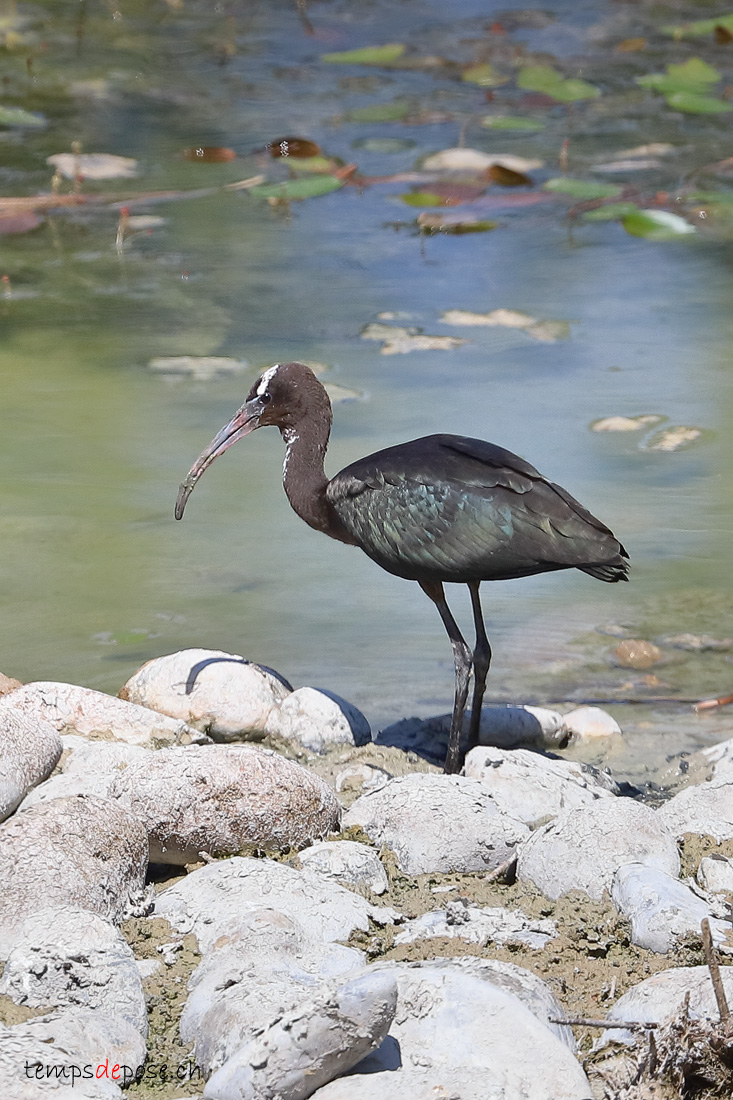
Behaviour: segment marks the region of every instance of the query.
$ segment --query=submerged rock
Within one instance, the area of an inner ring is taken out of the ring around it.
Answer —
[[[518,844],[530,834],[525,824],[498,811],[489,791],[477,780],[453,775],[412,774],[394,779],[378,790],[361,796],[346,813],[343,826],[360,825],[374,843],[386,845],[395,852],[401,870],[409,875],[431,872],[464,872],[495,869],[512,856]]]
[[[151,862],[182,864],[197,862],[202,851],[212,856],[231,855],[247,847],[296,849],[339,829],[341,809],[333,791],[320,777],[273,751],[250,745],[212,745],[162,750],[140,756],[119,773],[109,789],[110,797],[119,800],[143,823],[148,832]]]

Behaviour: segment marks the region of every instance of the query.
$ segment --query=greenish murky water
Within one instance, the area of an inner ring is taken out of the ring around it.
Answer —
[[[138,158],[138,177],[82,184],[83,191],[127,198],[167,190],[177,196],[131,204],[130,213],[165,219],[116,247],[119,206],[56,209],[33,230],[1,237],[0,358],[3,416],[0,504],[3,534],[0,669],[23,679],[60,679],[115,692],[143,659],[191,645],[231,650],[276,668],[294,682],[322,685],[355,701],[377,728],[405,715],[448,710],[452,687],[450,651],[434,609],[416,587],[384,574],[358,552],[314,534],[292,514],[279,484],[283,448],[277,432],[258,432],[207,473],[179,525],[171,517],[177,486],[194,458],[242,400],[259,367],[295,358],[326,363],[326,380],[361,392],[362,399],[336,405],[329,470],[391,443],[440,430],[487,438],[524,455],[612,526],[631,552],[633,584],[607,587],[577,573],[486,586],[485,610],[496,657],[488,694],[503,699],[698,697],[733,692],[732,653],[665,651],[665,663],[645,672],[613,668],[606,656],[617,640],[594,629],[613,620],[644,639],[684,631],[731,637],[733,325],[730,247],[726,226],[662,242],[631,237],[617,222],[568,224],[565,203],[538,193],[568,138],[568,174],[630,185],[642,207],[659,191],[698,185],[726,190],[725,174],[696,171],[729,155],[730,116],[681,114],[636,87],[633,77],[699,55],[733,83],[733,49],[663,38],[663,23],[715,13],[709,7],[556,4],[545,14],[475,2],[311,3],[307,12],[316,35],[306,33],[293,2],[47,3],[5,9],[13,33],[0,57],[4,103],[45,114],[45,128],[0,130],[0,179],[5,197],[50,190],[48,156],[71,148]],[[286,134],[310,139],[369,178],[413,171],[420,157],[460,143],[545,161],[524,189],[492,188],[474,211],[499,223],[491,233],[421,237],[410,225],[418,212],[398,199],[414,185],[398,180],[342,189],[283,209],[219,186],[262,173],[284,179],[284,170],[256,149]],[[461,66],[489,58],[510,73],[518,58],[558,65],[599,85],[601,97],[572,107],[540,105],[510,84],[492,92],[460,81]],[[456,349],[383,356],[359,331],[385,311],[408,318],[391,322],[472,341]],[[588,427],[598,418],[643,414],[706,430],[699,443],[672,453],[643,449],[644,432],[598,433]],[[543,343],[517,328],[447,326],[439,315],[447,310],[520,310],[534,318],[570,321],[570,338]],[[415,56],[450,57],[454,65],[408,70],[323,63],[321,53],[404,41]],[[152,357],[184,354],[232,356],[252,364],[246,372],[207,380],[160,375],[147,367]],[[621,178],[591,171],[623,150],[651,142],[670,143],[671,159]],[[407,96],[428,121],[355,123],[343,118],[349,111]],[[479,123],[490,110],[543,118],[539,133],[492,132]],[[191,163],[180,151],[198,145],[231,147],[239,157],[225,164]],[[711,725],[685,717],[683,742],[706,741]],[[614,46],[635,33],[648,38],[643,52],[618,53]]]

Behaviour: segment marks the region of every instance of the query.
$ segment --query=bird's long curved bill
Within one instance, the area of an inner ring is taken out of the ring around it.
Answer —
[[[196,461],[180,486],[175,507],[175,519],[182,519],[187,501],[200,477],[216,458],[244,436],[255,430],[258,426],[257,413],[245,404],[218,433]]]

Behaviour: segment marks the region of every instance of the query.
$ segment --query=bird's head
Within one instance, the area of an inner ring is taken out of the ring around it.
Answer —
[[[181,519],[189,496],[202,474],[215,459],[240,439],[262,426],[276,426],[287,439],[289,432],[295,432],[300,422],[309,415],[325,419],[330,427],[331,409],[327,394],[311,369],[300,363],[274,364],[263,372],[253,385],[244,403],[227,424],[221,429],[195,462],[180,487],[175,509],[175,519]]]

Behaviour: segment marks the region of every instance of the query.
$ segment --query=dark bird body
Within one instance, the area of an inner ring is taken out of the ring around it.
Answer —
[[[331,425],[331,409],[327,394],[312,372],[300,363],[274,366],[257,380],[244,405],[201,455],[181,487],[175,514],[180,520],[189,493],[208,465],[238,439],[262,425],[278,426],[287,446],[283,482],[292,507],[311,526],[339,540],[357,546],[386,571],[419,584],[436,605],[452,642],[456,672],[456,692],[445,771],[457,771],[461,763],[460,740],[470,672],[473,668],[474,684],[468,747],[477,744],[482,700],[491,654],[478,595],[481,581],[510,579],[575,567],[604,582],[627,580],[627,553],[614,535],[563,488],[548,481],[527,462],[503,448],[478,439],[439,434],[391,447],[356,461],[328,481],[323,466]],[[470,588],[477,644],[471,653],[445,601],[443,582],[465,582]]]

